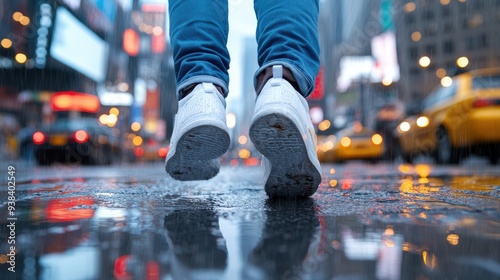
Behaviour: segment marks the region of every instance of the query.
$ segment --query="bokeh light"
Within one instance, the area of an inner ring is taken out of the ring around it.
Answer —
[[[141,124],[138,122],[133,122],[131,125],[131,130],[135,132],[139,131],[141,128]]]
[[[416,42],[420,41],[422,37],[421,33],[417,31],[413,32],[411,35],[411,39]]]
[[[428,56],[424,56],[419,59],[419,65],[424,68],[428,67],[430,65],[431,61],[429,57]]]
[[[447,76],[446,76],[441,79],[441,85],[444,87],[450,87],[452,85],[453,81],[451,77]]]
[[[5,38],[3,39],[2,39],[0,43],[3,48],[7,48],[6,49],[11,47],[12,45],[12,41],[10,39],[6,38]]]
[[[469,63],[469,59],[466,57],[459,57],[456,62],[457,66],[461,68],[463,68],[467,67]]]

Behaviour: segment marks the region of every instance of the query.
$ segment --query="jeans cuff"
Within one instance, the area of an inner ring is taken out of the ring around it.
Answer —
[[[216,85],[221,87],[223,91],[223,97],[226,98],[228,94],[228,85],[221,79],[213,76],[205,75],[197,75],[199,76],[194,76],[186,79],[177,85],[176,95],[178,100],[180,100],[183,96],[182,91],[186,88],[193,84],[204,83],[202,82],[208,83],[212,83]]]
[[[314,85],[301,70],[294,65],[288,62],[281,60],[275,60],[267,63],[260,67],[256,72],[254,76],[254,87],[257,91],[257,78],[265,69],[274,65],[281,65],[289,69],[292,73],[297,82],[300,89],[300,94],[306,97],[312,92]]]

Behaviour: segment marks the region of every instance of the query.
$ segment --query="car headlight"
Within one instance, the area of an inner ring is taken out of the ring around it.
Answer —
[[[376,145],[380,145],[383,141],[383,139],[381,135],[379,134],[374,134],[371,139],[372,143]]]
[[[411,126],[409,122],[405,121],[403,122],[398,126],[398,130],[401,132],[406,132],[410,130]]]
[[[427,117],[423,116],[422,116],[418,118],[416,122],[418,127],[419,127],[423,128],[428,126],[430,121],[429,120]]]
[[[340,144],[344,147],[349,147],[351,144],[351,140],[350,138],[346,136],[347,137],[343,137],[340,142]]]

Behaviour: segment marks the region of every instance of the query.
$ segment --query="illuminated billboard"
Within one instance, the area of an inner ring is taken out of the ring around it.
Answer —
[[[372,38],[371,44],[372,50],[372,54],[376,61],[375,66],[373,70],[375,75],[379,81],[387,80],[393,82],[399,81],[400,77],[400,71],[397,57],[396,42],[395,35],[392,31],[388,31]]]
[[[81,73],[97,82],[105,81],[107,68],[109,47],[108,44],[64,8],[60,7],[57,10],[56,15],[53,39],[50,50],[51,57]]]

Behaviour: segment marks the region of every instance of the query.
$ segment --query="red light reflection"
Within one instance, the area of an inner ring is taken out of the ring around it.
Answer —
[[[83,219],[88,219],[93,217],[94,213],[94,209],[89,207],[83,208],[77,208],[75,207],[88,206],[93,206],[95,202],[92,198],[88,197],[73,197],[71,198],[55,199],[48,202],[48,205],[46,209],[46,214],[48,222],[66,222],[78,220]]]

